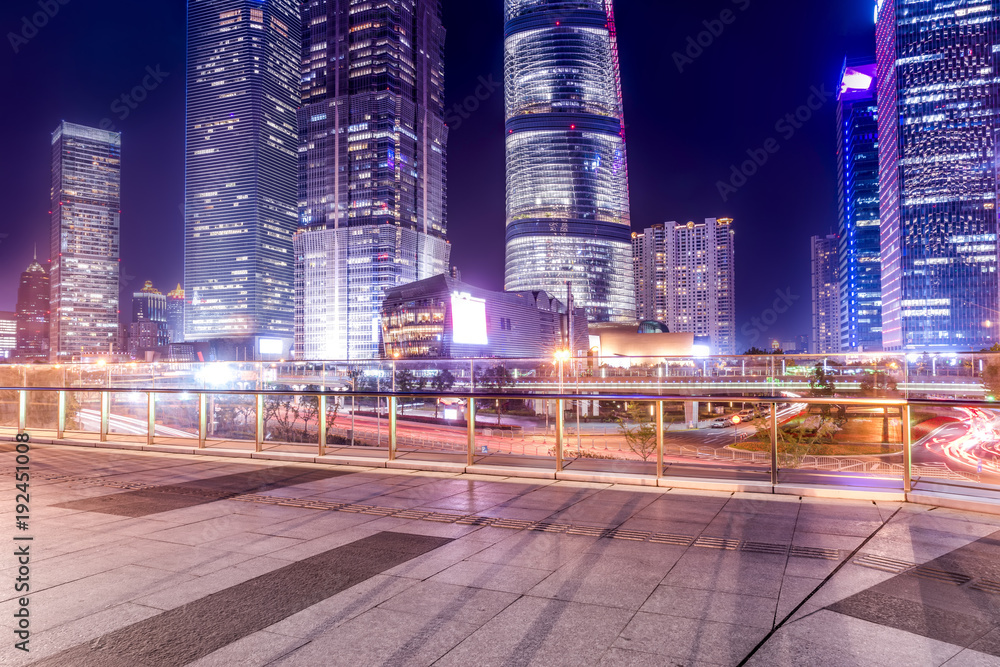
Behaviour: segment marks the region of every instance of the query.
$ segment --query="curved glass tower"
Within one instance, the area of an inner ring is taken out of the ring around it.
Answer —
[[[585,308],[590,322],[634,322],[635,308],[624,125],[612,0],[506,0],[505,51],[507,196],[506,263],[505,288],[510,291],[544,290],[555,296],[565,295],[567,283],[571,283],[575,302]]]

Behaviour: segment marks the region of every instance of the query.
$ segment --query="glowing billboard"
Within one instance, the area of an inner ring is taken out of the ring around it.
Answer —
[[[468,293],[453,293],[451,300],[452,309],[453,339],[453,344],[488,345],[486,314],[486,300],[472,298]]]
[[[844,71],[840,88],[839,99],[843,101],[855,99],[870,98],[874,93],[877,65],[873,63],[868,65],[847,66]]]
[[[263,355],[281,355],[283,352],[283,343],[281,339],[261,338],[258,343],[259,347],[259,353]]]

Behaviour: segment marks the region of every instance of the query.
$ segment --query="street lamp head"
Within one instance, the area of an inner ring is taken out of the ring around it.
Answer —
[[[555,354],[555,359],[558,361],[567,361],[570,357],[570,352],[567,350],[558,350]]]

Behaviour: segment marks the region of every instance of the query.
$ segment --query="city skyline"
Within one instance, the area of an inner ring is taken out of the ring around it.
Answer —
[[[791,288],[799,297],[806,297],[808,235],[836,227],[831,131],[833,105],[826,106],[794,138],[782,142],[782,153],[727,203],[719,199],[716,185],[743,154],[766,139],[776,120],[806,101],[811,86],[826,84],[831,91],[844,54],[872,48],[870,3],[861,2],[831,10],[809,10],[815,16],[831,19],[833,27],[814,44],[801,41],[809,56],[783,66],[783,81],[758,80],[756,87],[744,82],[749,66],[730,57],[750,46],[761,51],[756,67],[769,60],[768,47],[758,45],[761,27],[778,35],[803,19],[783,17],[780,8],[733,6],[738,19],[708,46],[679,72],[672,54],[688,51],[688,37],[697,38],[717,17],[697,3],[679,3],[669,9],[616,6],[630,152],[634,229],[641,229],[666,219],[699,220],[706,214],[727,215],[742,221],[739,252],[753,255],[773,232],[788,236],[775,250],[785,258],[753,273],[740,267],[740,280],[753,286],[738,299],[738,325],[766,310],[775,290]],[[123,281],[132,280],[128,293],[147,279],[168,286],[178,282],[178,215],[178,171],[179,146],[150,134],[178,135],[177,112],[183,108],[183,29],[174,35],[171,25],[183,26],[183,13],[171,7],[162,12],[163,30],[146,43],[127,37],[125,46],[136,51],[135,68],[120,66],[108,76],[110,91],[89,93],[70,85],[53,115],[98,124],[105,116],[126,135],[126,159],[134,158],[135,180],[125,179],[123,226]],[[452,135],[450,181],[450,235],[455,253],[453,259],[470,282],[494,289],[502,287],[502,244],[503,143],[494,135],[503,115],[503,95],[496,86],[502,79],[502,8],[469,8],[445,1],[445,25],[448,29],[446,111]],[[723,83],[756,104],[755,108],[726,111],[709,104],[696,114],[672,104],[653,104],[669,89],[692,99],[702,99]],[[39,53],[72,28],[56,21],[11,59],[20,67],[40,67]],[[110,104],[143,80],[157,87],[133,98],[148,97],[122,121]],[[775,334],[788,338],[807,329],[808,308],[799,306],[775,324]],[[144,14],[139,8],[111,12],[102,7],[96,16],[118,29]],[[655,46],[643,42],[643,25],[670,16],[669,28]],[[804,193],[785,201],[776,194],[801,172],[812,173]],[[666,85],[658,87],[644,86],[645,59],[662,64]],[[787,224],[798,217],[811,219],[809,230],[779,232],[772,220]],[[0,254],[28,245],[20,228],[0,248]],[[152,247],[164,259],[161,267],[142,260]],[[741,132],[725,119],[739,115]],[[142,182],[155,177],[158,188],[155,192]],[[14,216],[29,219],[18,203]],[[147,76],[146,63],[162,80]],[[114,52],[102,57],[116,63]]]

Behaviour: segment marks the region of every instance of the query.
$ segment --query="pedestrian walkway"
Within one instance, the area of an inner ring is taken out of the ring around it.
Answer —
[[[0,481],[10,492],[0,511],[5,556],[0,556],[1,665],[199,665],[686,665],[1000,665],[1000,516],[888,502],[852,501],[508,478],[40,445],[30,449],[30,517],[24,530],[17,530],[14,447],[0,444]],[[23,574],[14,545],[26,545],[30,603],[25,606],[13,583]],[[29,609],[28,653],[15,649],[22,608]]]

